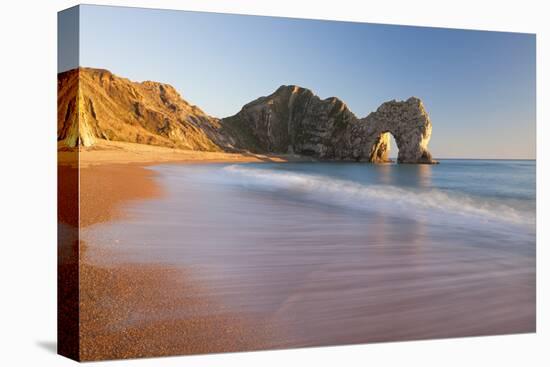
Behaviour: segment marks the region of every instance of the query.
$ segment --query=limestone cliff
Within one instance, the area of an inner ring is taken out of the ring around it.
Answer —
[[[432,124],[421,100],[415,97],[411,97],[405,101],[398,102],[394,101],[385,102],[375,111],[351,126],[351,136],[357,136],[354,146],[367,147],[372,143],[373,149],[363,149],[361,157],[368,156],[371,161],[376,161],[380,158],[385,160],[389,141],[389,133],[394,136],[398,150],[397,162],[402,163],[435,163],[428,149],[428,144],[430,140],[432,131]]]
[[[146,144],[193,150],[218,151],[223,143],[223,138],[218,132],[220,127],[219,120],[206,114],[201,110],[182,99],[176,90],[171,85],[148,81],[141,83],[132,82],[127,79],[118,77],[106,70],[85,68],[81,68],[58,74],[58,141],[69,147],[93,145],[96,139],[101,139]]]
[[[262,97],[244,106],[238,114],[221,120],[222,131],[234,139],[234,145],[255,152],[293,153],[314,156],[322,159],[351,160],[374,162],[384,162],[388,160],[390,133],[394,136],[399,149],[398,163],[434,163],[427,148],[431,135],[432,125],[422,103],[418,98],[412,97],[403,102],[390,101],[383,104],[376,111],[361,119],[357,118],[342,101],[335,97],[322,100],[307,89],[295,86],[281,86],[272,94],[266,97]]]
[[[155,145],[184,149],[210,151],[248,151],[256,153],[288,153],[313,156],[320,159],[365,161],[378,163],[387,161],[390,142],[389,134],[394,135],[398,148],[398,163],[434,163],[428,150],[428,145],[431,135],[432,125],[421,101],[414,97],[402,102],[392,101],[382,104],[376,111],[361,119],[357,118],[339,98],[320,99],[310,90],[296,86],[282,86],[269,96],[259,98],[245,105],[236,115],[221,119],[210,116],[197,107],[190,104],[170,85],[149,81],[138,83],[116,76],[106,70],[86,68],[81,68],[58,74],[58,141],[66,147],[91,146],[99,139]]]

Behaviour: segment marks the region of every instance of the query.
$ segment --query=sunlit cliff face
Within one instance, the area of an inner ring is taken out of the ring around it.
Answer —
[[[389,161],[391,134],[395,139],[398,150],[397,163],[434,163],[428,150],[428,145],[431,135],[431,121],[420,99],[413,96],[405,101],[394,100],[383,103],[376,111],[361,119],[357,118],[344,102],[336,97],[321,99],[308,89],[293,85],[283,85],[270,95],[259,98],[245,105],[236,115],[221,119],[214,118],[184,100],[174,88],[166,84],[148,81],[139,83],[118,77],[106,70],[81,68],[58,74],[58,141],[68,147],[82,146],[87,147],[101,141],[117,141],[200,151],[243,151],[265,154],[279,154],[290,153],[308,156],[324,160],[340,160],[382,163]]]
[[[381,134],[379,139],[377,143],[373,147],[373,152],[369,160],[374,163],[381,163],[390,162],[389,154],[391,150],[391,136],[389,132]]]

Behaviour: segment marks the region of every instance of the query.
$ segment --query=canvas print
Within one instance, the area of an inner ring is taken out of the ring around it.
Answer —
[[[59,12],[57,149],[58,153],[58,349],[60,354],[81,361],[351,344],[535,332],[536,157],[535,136],[535,34],[528,34],[87,5],[82,5]]]

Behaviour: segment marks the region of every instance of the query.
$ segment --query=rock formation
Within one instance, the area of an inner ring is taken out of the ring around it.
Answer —
[[[282,86],[269,96],[259,98],[245,105],[236,115],[221,119],[210,116],[183,99],[174,88],[166,84],[151,82],[136,83],[114,75],[106,70],[82,68],[58,74],[58,141],[67,147],[92,146],[97,139],[112,140],[155,145],[184,149],[211,151],[248,151],[256,153],[287,153],[312,156],[320,159],[365,161],[377,163],[388,161],[390,134],[394,136],[399,149],[398,163],[434,163],[427,148],[431,135],[432,125],[420,99],[413,97],[401,102],[393,101],[383,103],[376,111],[361,119],[357,118],[340,99],[333,97],[322,100],[307,89],[296,86]]]
[[[323,159],[369,161],[378,163],[388,161],[390,133],[394,136],[399,149],[398,163],[434,163],[427,148],[431,135],[432,125],[422,103],[418,98],[412,97],[403,102],[390,101],[383,104],[374,112],[362,119],[358,119],[339,98],[333,97],[322,100],[307,89],[296,86],[281,86],[272,94],[266,97],[262,97],[244,106],[238,114],[221,120],[222,130],[233,139],[233,145],[255,152],[294,153],[313,156]]]
[[[117,76],[106,70],[85,68],[81,68],[58,74],[58,140],[68,147],[93,145],[96,139],[120,141],[154,145],[191,150],[220,151],[225,139],[217,132],[220,128],[219,119],[209,116],[197,107],[186,102],[171,85],[148,81],[139,84]]]
[[[352,135],[363,139],[357,145],[367,147],[373,142],[373,150],[363,149],[362,157],[369,153],[369,161],[386,160],[389,144],[389,133],[394,136],[398,149],[397,162],[402,163],[435,163],[427,147],[431,137],[432,125],[428,115],[424,108],[421,100],[415,97],[411,97],[405,101],[398,102],[393,100],[382,104],[378,109],[352,126]]]

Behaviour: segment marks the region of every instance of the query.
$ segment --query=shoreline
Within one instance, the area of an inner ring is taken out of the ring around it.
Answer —
[[[286,162],[310,162],[315,161],[306,157],[294,155],[267,155],[248,153],[237,153],[194,151],[181,150],[140,144],[106,141],[100,141],[92,147],[76,150],[62,149],[58,150],[58,165],[64,171],[75,167],[78,160],[80,191],[80,226],[85,227],[95,224],[118,219],[124,216],[121,206],[128,201],[157,198],[163,196],[163,190],[154,179],[155,173],[145,167],[161,164],[196,164]]]
[[[262,349],[267,329],[257,328],[263,322],[251,316],[229,313],[216,299],[209,295],[208,286],[193,278],[193,269],[161,265],[125,264],[114,267],[109,262],[91,263],[85,254],[90,251],[102,251],[94,259],[103,257],[117,260],[117,250],[94,249],[94,241],[80,239],[80,341],[80,359],[84,361],[190,354],[231,352]],[[276,157],[233,155],[216,153],[210,154],[193,154],[183,151],[168,152],[168,156],[151,158],[142,156],[142,152],[111,150],[89,150],[80,152],[80,218],[80,228],[86,228],[96,224],[113,222],[124,218],[128,215],[123,208],[128,202],[162,197],[164,190],[154,178],[155,172],[145,167],[161,163],[197,164],[203,163],[284,161]],[[198,310],[206,310],[205,314],[186,317],[176,316],[182,310]],[[192,297],[181,297],[188,293],[199,294]],[[68,152],[68,158],[74,157],[74,152]],[[60,166],[66,166],[60,158]],[[149,315],[162,316],[157,319]]]
[[[436,284],[428,292],[443,297],[436,302],[417,297],[430,284],[415,278],[415,268],[409,269],[411,290],[395,293],[377,293],[376,289],[365,288],[371,311],[362,316],[379,326],[372,330],[363,330],[360,337],[319,337],[313,342],[299,341],[301,323],[296,323],[292,315],[300,315],[300,320],[311,327],[317,325],[316,314],[302,307],[317,297],[318,293],[300,293],[284,303],[285,307],[266,317],[260,312],[248,312],[230,309],[216,293],[217,284],[202,276],[203,269],[190,266],[179,266],[138,260],[129,263],[124,261],[124,250],[117,249],[119,232],[115,231],[106,239],[107,243],[95,242],[103,235],[94,228],[80,242],[80,356],[82,360],[99,360],[146,357],[180,354],[197,354],[272,349],[276,348],[359,343],[402,340],[414,340],[472,335],[488,335],[527,332],[532,328],[533,319],[530,310],[526,310],[524,300],[531,296],[530,290],[521,291],[517,305],[511,297],[498,298],[505,283],[520,287],[528,274],[518,277],[510,272],[502,281],[498,278],[483,280],[480,286],[505,305],[510,302],[506,316],[512,324],[500,325],[500,318],[489,316],[484,327],[475,325],[476,316],[461,315],[468,327],[450,322],[447,329],[437,329],[438,323],[430,324],[428,320],[438,320],[424,311],[428,307],[436,307],[435,311],[448,307],[447,287],[441,286],[439,276],[448,281],[461,276],[458,268],[456,274],[441,274],[438,262],[425,264]],[[91,149],[81,151],[80,189],[80,229],[103,223],[112,223],[132,215],[132,210],[125,210],[124,205],[131,201],[161,198],[168,193],[162,183],[155,178],[156,172],[147,168],[152,165],[169,163],[180,164],[273,162],[274,157],[247,156],[224,153],[207,154],[209,159],[204,159],[204,152],[194,154],[183,152],[154,160],[152,156],[141,156],[136,152]],[[391,328],[392,311],[386,314],[387,305],[396,305],[395,297],[406,297],[417,316],[412,318],[403,317],[404,328],[397,330]],[[406,246],[400,250],[406,257],[397,259],[387,254],[380,253],[377,247],[363,249],[371,254],[365,259],[378,257],[381,264],[408,259],[414,263],[420,260],[410,254]],[[463,293],[463,302],[469,302],[479,289],[471,289],[468,282],[457,284]],[[379,266],[363,270],[370,280],[379,275]],[[380,279],[379,286],[392,288],[391,279]],[[321,267],[310,274],[328,275],[327,270]],[[306,276],[303,287],[316,285]],[[129,244],[142,239],[125,237]],[[423,330],[423,323],[432,325],[430,330]],[[486,311],[482,303],[477,310],[481,313]],[[193,195],[193,191],[184,190],[181,194]],[[461,329],[463,334],[457,335],[451,331]],[[469,265],[475,270],[479,260]],[[335,307],[349,307],[336,302]],[[99,153],[103,158],[94,162]],[[418,334],[407,334],[415,329]],[[516,315],[512,307],[522,314]],[[470,307],[479,307],[473,302]],[[400,270],[396,275],[403,276]]]
[[[62,166],[74,166],[77,160],[81,168],[93,166],[113,164],[136,165],[141,165],[145,166],[163,163],[184,163],[189,164],[212,163],[219,163],[280,162],[315,161],[311,158],[289,154],[271,155],[248,153],[236,153],[201,151],[182,150],[156,146],[121,142],[103,141],[89,148],[69,149],[58,147],[58,164]]]

